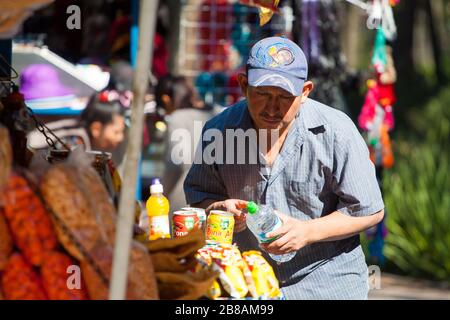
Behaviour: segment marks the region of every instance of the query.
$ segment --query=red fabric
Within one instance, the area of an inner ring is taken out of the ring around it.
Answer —
[[[158,78],[168,75],[168,68],[169,52],[166,46],[164,38],[159,33],[155,33],[154,40],[154,45],[152,67],[152,71],[154,75]],[[124,35],[129,35],[131,27],[132,22],[132,18],[129,16],[120,17],[113,22],[109,35],[109,41],[113,47],[114,46],[114,42],[119,39]],[[129,39],[125,45],[130,46]]]
[[[158,78],[164,77],[164,76],[168,75],[168,66],[167,68],[169,57],[169,53],[167,48],[163,37],[158,33],[156,33],[154,39],[154,49],[152,69],[154,75]]]
[[[202,71],[224,71],[227,67],[228,54],[226,47],[223,43],[230,39],[230,31],[231,25],[227,24],[228,16],[231,12],[232,7],[224,0],[204,0],[202,4],[201,8],[209,7],[209,10],[202,9],[199,18],[200,28],[200,40],[203,42],[198,45],[198,49],[203,59],[200,64]]]

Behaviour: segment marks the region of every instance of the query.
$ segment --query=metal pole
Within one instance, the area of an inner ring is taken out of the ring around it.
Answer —
[[[139,43],[137,57],[137,63],[133,80],[133,92],[134,96],[132,104],[132,110],[130,130],[130,137],[126,151],[126,158],[123,183],[121,190],[115,242],[111,282],[109,296],[109,300],[122,300],[126,298],[127,276],[132,237],[132,232],[134,216],[134,206],[138,159],[139,161],[141,151],[143,128],[144,104],[144,98],[148,83],[151,62],[153,49],[153,40],[155,29],[158,0],[141,0],[140,5],[139,30]]]

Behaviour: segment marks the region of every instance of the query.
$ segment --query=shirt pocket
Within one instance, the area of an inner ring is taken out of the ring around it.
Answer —
[[[292,180],[288,182],[287,191],[287,199],[292,215],[297,218],[303,220],[307,220],[320,217],[322,213],[323,203],[320,199],[320,195],[324,184],[317,180],[303,181]]]

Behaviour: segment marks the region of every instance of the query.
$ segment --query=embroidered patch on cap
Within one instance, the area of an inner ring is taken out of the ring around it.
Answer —
[[[256,57],[260,63],[266,67],[276,68],[282,66],[287,66],[291,64],[295,59],[294,55],[289,47],[284,43],[276,43],[264,49],[260,48],[256,54]]]

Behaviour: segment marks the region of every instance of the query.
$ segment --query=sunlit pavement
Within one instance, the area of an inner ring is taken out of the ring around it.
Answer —
[[[383,300],[385,299],[390,300],[404,299],[413,300],[417,299],[432,300],[450,300],[450,285],[448,284],[423,280],[419,280],[412,278],[383,273],[381,277],[381,288],[377,290],[375,288],[369,292],[369,300]]]

